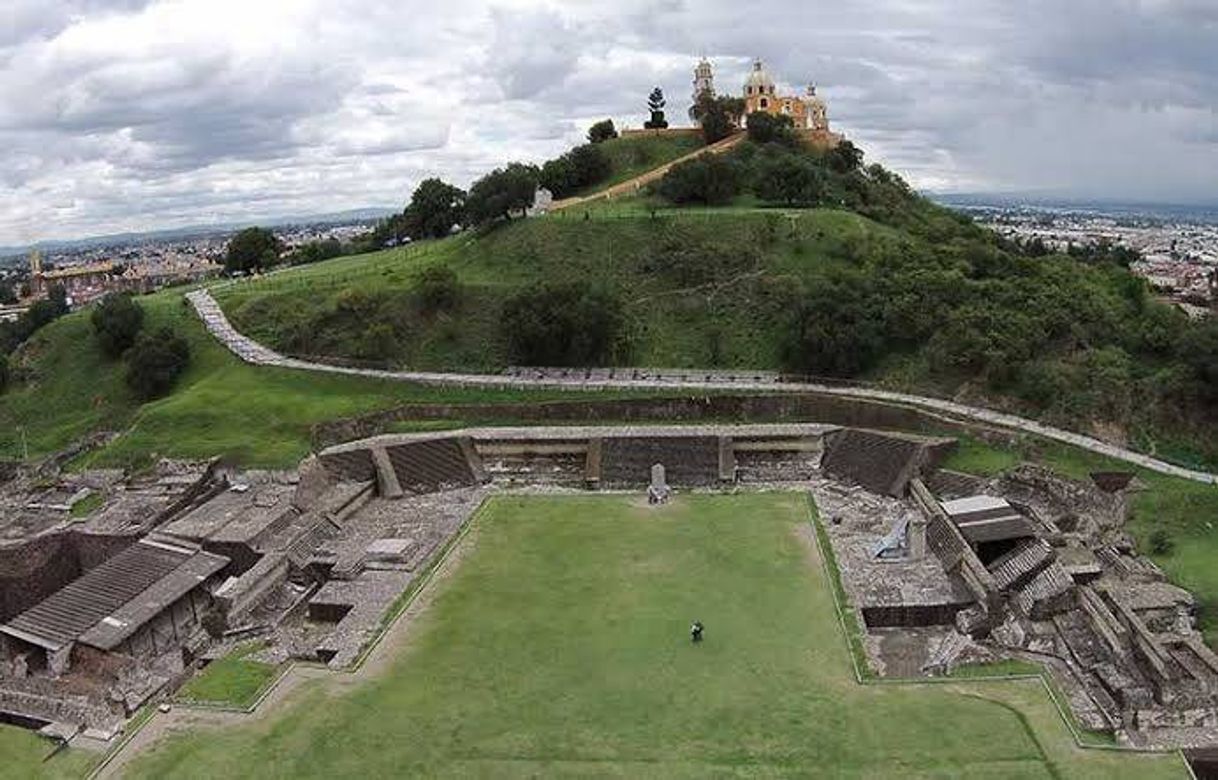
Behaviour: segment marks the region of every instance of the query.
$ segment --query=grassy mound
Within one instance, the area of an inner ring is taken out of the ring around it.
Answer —
[[[667,135],[619,137],[602,142],[597,146],[604,152],[610,163],[610,174],[603,181],[579,191],[572,193],[572,197],[585,196],[638,176],[666,163],[696,151],[704,145],[700,134],[684,135]]]
[[[839,373],[919,393],[950,395],[1089,433],[1124,435],[1137,446],[1192,466],[1218,459],[1210,410],[1191,399],[1186,368],[1164,348],[1162,321],[1175,316],[1148,298],[1141,284],[1121,268],[1062,257],[1045,261],[1013,257],[929,204],[915,208],[895,226],[840,209],[773,210],[746,204],[720,209],[656,209],[636,199],[506,224],[490,231],[286,271],[216,292],[234,324],[250,335],[292,355],[341,357],[396,368],[496,371],[514,362],[501,314],[511,297],[544,283],[582,283],[608,290],[620,303],[626,332],[611,361],[619,365],[783,369],[816,374]],[[438,264],[454,271],[460,286],[452,310],[429,311],[417,289],[420,273]],[[802,349],[809,356],[796,364],[789,357]]]
[[[624,302],[631,344],[627,360],[637,365],[778,368],[783,316],[794,287],[834,268],[847,268],[861,247],[902,241],[898,232],[852,213],[824,208],[782,215],[757,209],[711,215],[688,210],[624,216],[615,211],[592,211],[590,220],[574,213],[507,224],[482,236],[462,235],[440,242],[329,262],[236,285],[216,292],[225,310],[243,332],[293,354],[345,356],[433,370],[497,370],[510,363],[498,317],[505,300],[516,291],[543,282],[589,282],[612,289]],[[414,293],[420,271],[433,264],[444,264],[456,272],[462,288],[455,311],[428,315]],[[388,338],[376,338],[388,328]]]
[[[411,630],[411,638],[391,667],[373,682],[338,695],[316,690],[266,722],[174,736],[128,767],[132,777],[249,775],[273,766],[275,773],[295,777],[372,776],[809,776],[1178,777],[1184,770],[1175,757],[1125,755],[1077,749],[1039,684],[1025,681],[861,687],[854,681],[825,577],[809,538],[807,507],[800,495],[689,496],[658,511],[621,497],[492,499],[474,531],[475,545]],[[706,641],[691,645],[686,632],[695,617],[706,623]]]

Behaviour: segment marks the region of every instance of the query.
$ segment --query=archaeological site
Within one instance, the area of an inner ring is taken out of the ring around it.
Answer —
[[[111,743],[146,702],[166,701],[192,673],[251,639],[261,640],[256,657],[272,663],[305,662],[342,670],[356,664],[416,582],[459,533],[488,494],[624,490],[665,502],[670,492],[804,490],[819,510],[818,526],[840,571],[840,608],[863,629],[861,677],[921,678],[948,674],[958,666],[1013,658],[1043,664],[1072,719],[1084,730],[1111,733],[1121,745],[1174,747],[1204,744],[1218,731],[1218,661],[1194,626],[1194,600],[1135,550],[1122,525],[1138,480],[1127,473],[1096,473],[1088,480],[1070,480],[1027,465],[988,480],[940,468],[956,439],[817,424],[477,428],[432,434],[387,434],[330,446],[284,472],[233,471],[216,462],[162,462],[139,474],[105,470],[69,472],[52,465],[9,475],[0,494],[0,643],[0,709],[7,720],[78,742]],[[97,508],[81,518],[77,509],[87,501]]]

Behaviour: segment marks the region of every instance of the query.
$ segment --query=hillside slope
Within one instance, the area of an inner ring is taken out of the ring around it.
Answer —
[[[564,284],[595,290],[614,305],[623,325],[595,362],[618,365],[771,369],[874,381],[914,392],[952,395],[1135,445],[1192,464],[1215,463],[1214,410],[1192,365],[1177,349],[1193,326],[1149,296],[1143,282],[1107,258],[1031,257],[957,215],[917,197],[890,173],[874,167],[848,174],[828,172],[824,201],[844,205],[773,209],[747,193],[721,208],[673,208],[647,195],[602,202],[412,247],[295,269],[217,290],[217,296],[238,329],[286,354],[362,361],[399,368],[495,371],[520,360],[503,314],[523,292]],[[418,284],[425,270],[448,268],[456,278],[455,305],[429,306]],[[769,152],[746,143],[728,156],[765,161]],[[561,318],[559,312],[540,311],[536,319]]]
[[[203,459],[219,456],[248,467],[293,467],[309,450],[311,426],[318,422],[413,402],[438,402],[537,401],[561,397],[561,393],[424,388],[401,383],[255,367],[241,362],[214,340],[184,301],[181,290],[171,290],[137,299],[146,312],[148,328],[170,327],[189,341],[192,365],[167,397],[141,405],[123,383],[123,362],[103,357],[93,334],[88,310],[71,314],[43,328],[16,356],[22,381],[0,395],[0,460],[20,458],[27,450],[33,459],[59,450],[88,434],[104,430],[122,435],[86,458],[93,465],[139,466],[158,456]]]

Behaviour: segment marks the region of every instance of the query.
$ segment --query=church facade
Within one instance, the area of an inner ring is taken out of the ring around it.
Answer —
[[[761,60],[756,59],[744,83],[741,96],[745,107],[741,125],[749,113],[759,112],[790,117],[795,129],[812,140],[829,141],[841,138],[831,132],[825,102],[817,93],[815,85],[809,83],[803,95],[780,94],[775,80]],[[704,58],[694,67],[693,98],[695,104],[703,92],[715,93],[712,65]]]

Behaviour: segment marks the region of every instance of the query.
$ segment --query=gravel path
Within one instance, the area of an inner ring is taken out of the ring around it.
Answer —
[[[211,333],[227,348],[247,363],[437,386],[564,390],[651,389],[721,390],[813,393],[900,405],[1036,435],[1068,444],[1168,475],[1210,484],[1218,484],[1218,475],[1182,467],[1087,436],[1053,427],[1014,415],[945,400],[871,388],[834,386],[811,383],[777,383],[759,376],[756,382],[748,373],[713,372],[692,377],[688,371],[664,377],[626,379],[612,376],[610,371],[592,372],[592,378],[549,376],[539,373],[535,376],[521,376],[376,370],[314,363],[284,356],[245,336],[234,329],[208,290],[199,288],[186,296]]]

